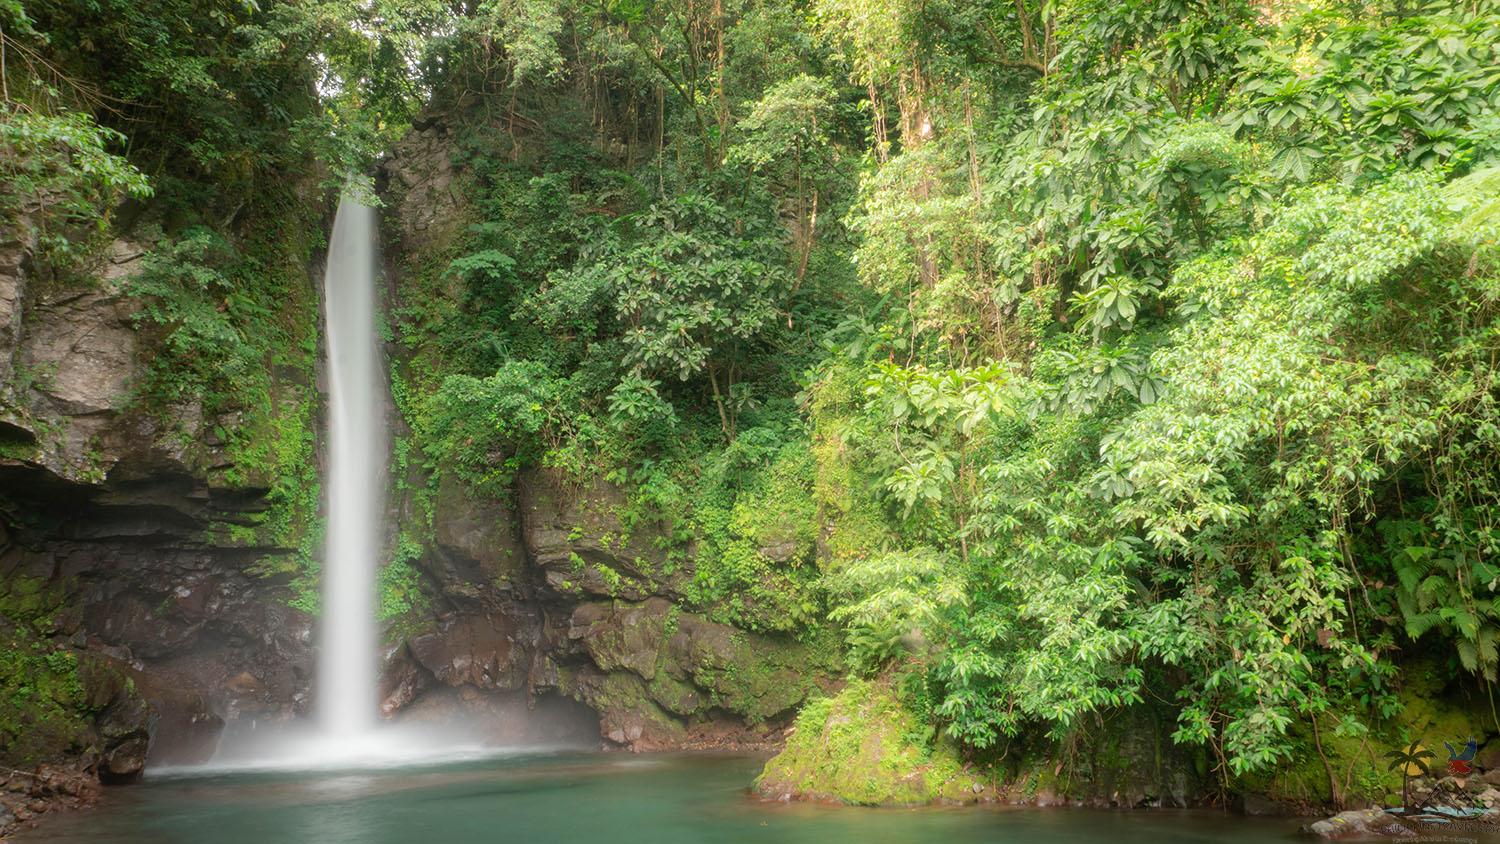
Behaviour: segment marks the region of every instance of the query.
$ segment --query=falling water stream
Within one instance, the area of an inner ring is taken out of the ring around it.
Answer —
[[[324,319],[328,392],[326,497],[327,513],[312,721],[236,721],[227,726],[211,759],[206,764],[185,766],[187,771],[356,769],[379,769],[437,760],[452,761],[512,752],[489,741],[481,725],[468,722],[386,724],[379,721],[377,583],[381,560],[388,450],[382,354],[376,331],[378,230],[377,209],[360,202],[358,190],[344,194],[336,212],[324,279]],[[180,769],[157,767],[155,773],[169,775]]]
[[[326,483],[328,514],[323,572],[323,605],[315,703],[320,726],[327,735],[356,740],[372,732],[376,719],[376,578],[386,433],[380,397],[381,377],[375,327],[376,210],[346,195],[338,207],[329,250],[324,286],[327,351],[329,460]]]

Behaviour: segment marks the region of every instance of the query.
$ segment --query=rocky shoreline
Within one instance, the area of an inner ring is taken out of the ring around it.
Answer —
[[[1500,833],[1500,768],[1483,765],[1467,776],[1424,777],[1413,780],[1410,808],[1371,808],[1345,811],[1304,827],[1304,833],[1327,840],[1412,839],[1449,837],[1457,834]],[[1500,760],[1486,759],[1491,764]]]

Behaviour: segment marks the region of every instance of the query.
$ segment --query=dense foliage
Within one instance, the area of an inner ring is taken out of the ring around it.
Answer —
[[[652,5],[561,11],[564,31],[553,76],[507,86],[531,119],[484,116],[475,131],[476,221],[448,247],[470,304],[432,337],[447,346],[422,378],[464,366],[414,412],[435,431],[433,460],[480,479],[542,462],[586,472],[602,463],[633,486],[641,506],[696,541],[697,598],[740,622],[800,630],[808,615],[750,616],[725,587],[764,605],[817,604],[845,631],[855,671],[921,673],[937,723],[975,752],[1040,732],[1061,740],[1090,729],[1092,716],[1163,694],[1180,701],[1175,740],[1209,747],[1224,778],[1263,771],[1302,752],[1304,735],[1399,730],[1402,653],[1447,653],[1461,682],[1493,683],[1496,673],[1494,332],[1498,18],[1475,6],[1205,3],[911,4],[896,0],[825,0],[794,16],[767,5]],[[599,149],[570,148],[578,115],[537,98],[585,82]],[[610,108],[656,89],[655,127]],[[788,556],[766,537],[807,520],[814,526]],[[780,516],[749,525],[741,501]],[[483,148],[511,148],[509,164]]]
[[[413,431],[399,453],[498,498],[527,467],[606,476],[631,492],[626,523],[661,522],[694,579],[686,602],[739,626],[800,636],[828,623],[844,631],[853,672],[905,674],[935,725],[977,756],[1030,736],[1068,741],[1149,695],[1176,706],[1175,741],[1207,748],[1225,781],[1310,752],[1304,738],[1401,733],[1403,666],[1436,658],[1458,685],[1490,690],[1500,668],[1497,308],[1500,280],[1500,16],[1487,2],[948,0],[618,0],[581,4],[539,0],[88,4],[0,2],[6,36],[59,73],[108,81],[90,94],[47,81],[5,107],[6,208],[43,196],[62,226],[87,218],[82,205],[157,187],[150,216],[167,236],[136,287],[179,361],[152,389],[162,401],[257,380],[269,349],[253,331],[277,294],[220,229],[252,195],[318,156],[338,170],[439,114],[452,132],[460,216],[406,250],[394,335],[409,350],[394,391]]]

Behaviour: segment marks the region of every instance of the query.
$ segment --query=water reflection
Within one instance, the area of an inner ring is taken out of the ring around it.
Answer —
[[[1113,812],[1078,810],[972,809],[874,810],[758,801],[746,789],[763,761],[749,756],[691,755],[639,757],[595,754],[560,754],[482,760],[417,768],[314,773],[263,772],[166,779],[114,791],[101,809],[58,819],[16,840],[33,844],[277,844],[357,842],[363,844],[465,844],[472,842],[555,842],[559,844],[910,844],[923,841],[957,844],[1070,844],[1074,842],[1264,844],[1289,841],[1300,824],[1294,820],[1240,818],[1212,812]]]
[[[381,840],[381,836],[375,826],[379,821],[379,815],[371,810],[370,801],[356,798],[368,797],[376,791],[374,778],[363,776],[338,776],[309,783],[309,790],[322,799],[314,805],[302,807],[296,814],[301,828],[282,840],[324,844],[349,844]]]

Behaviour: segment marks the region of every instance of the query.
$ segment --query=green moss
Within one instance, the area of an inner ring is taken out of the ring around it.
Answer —
[[[965,768],[953,746],[942,740],[904,704],[890,682],[854,680],[836,697],[818,699],[807,704],[797,718],[794,732],[783,751],[768,762],[757,782],[757,789],[768,794],[788,793],[807,799],[832,800],[859,805],[923,805],[941,801],[972,802],[983,789],[983,782]]]
[[[41,449],[36,439],[22,435],[9,426],[2,426],[0,430],[0,457],[15,460],[35,460],[39,456]]]
[[[727,648],[702,648],[695,655],[690,670],[693,684],[710,692],[712,705],[737,714],[750,723],[760,723],[785,712],[820,691],[819,680],[833,674],[836,664],[823,660],[826,651],[804,642],[773,636],[740,633],[733,636]]]
[[[680,716],[689,716],[699,713],[704,707],[704,698],[694,686],[676,679],[664,671],[658,671],[646,686],[650,698],[666,710]]]
[[[820,572],[816,559],[821,520],[813,489],[815,466],[804,435],[799,431],[784,442],[785,430],[761,434],[768,442],[763,453],[737,443],[710,457],[698,481],[689,530],[696,539],[695,576],[689,590],[689,600],[715,620],[752,630],[802,635],[820,626],[824,607],[818,584]]]
[[[53,616],[61,602],[57,591],[39,578],[12,575],[0,587],[0,764],[12,767],[25,767],[86,748],[92,739],[90,702],[79,674],[78,657],[54,638]]]

